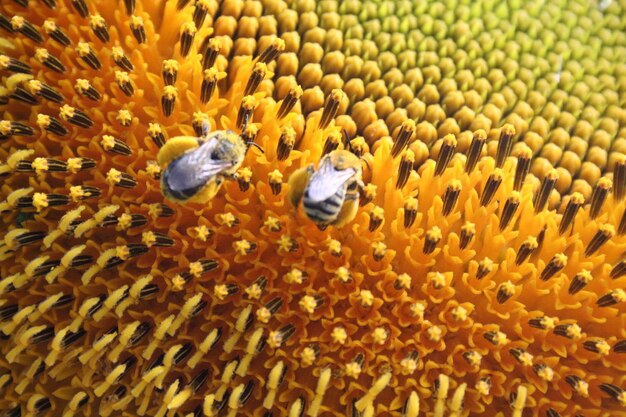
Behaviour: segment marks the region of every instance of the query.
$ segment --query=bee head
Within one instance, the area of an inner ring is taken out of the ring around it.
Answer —
[[[229,160],[237,160],[241,154],[241,160],[247,149],[245,142],[240,135],[231,130],[223,130],[221,131],[212,132],[212,136],[216,139],[214,148],[211,150],[210,157],[213,160],[220,161]]]
[[[371,172],[371,168],[368,162],[363,156],[362,154],[355,152],[351,145],[351,141],[352,139],[349,134],[345,127],[342,127],[343,145],[345,150],[349,151],[351,153],[357,157],[360,161],[364,162],[370,172]]]

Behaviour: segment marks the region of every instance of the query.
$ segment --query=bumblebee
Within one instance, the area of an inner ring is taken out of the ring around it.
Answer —
[[[334,150],[321,159],[317,170],[314,169],[313,164],[295,171],[289,178],[289,199],[296,209],[301,201],[305,213],[322,231],[329,225],[340,227],[350,222],[355,218],[359,205],[359,191],[363,188],[361,160],[357,156],[346,150]]]
[[[206,203],[215,197],[225,179],[233,179],[244,159],[247,149],[247,145],[243,140],[240,135],[230,130],[222,130],[209,132],[209,123],[203,123],[203,137],[181,136],[175,137],[167,141],[161,148],[157,156],[158,165],[165,168],[161,176],[161,190],[165,197],[178,202]]]

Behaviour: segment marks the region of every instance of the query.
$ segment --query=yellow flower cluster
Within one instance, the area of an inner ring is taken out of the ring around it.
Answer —
[[[626,5],[617,1],[496,1],[130,0],[6,0],[0,6],[0,411],[9,416],[379,416],[578,416],[593,417],[626,416],[626,73]],[[251,144],[241,168],[207,204],[172,202],[162,194],[157,154],[170,137],[199,137],[206,122],[214,131],[233,130]],[[321,229],[288,200],[290,174],[341,148],[363,159],[363,182],[356,217],[345,226]]]

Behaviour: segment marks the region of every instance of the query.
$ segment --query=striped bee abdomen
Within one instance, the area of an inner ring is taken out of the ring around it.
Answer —
[[[304,192],[303,201],[303,208],[308,217],[313,221],[319,224],[332,224],[337,218],[340,212],[346,197],[346,187],[340,187],[335,193],[325,200],[319,201],[312,200],[309,195],[308,190]]]

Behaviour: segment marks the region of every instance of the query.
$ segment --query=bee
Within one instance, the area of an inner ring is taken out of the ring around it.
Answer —
[[[231,130],[221,130],[210,132],[210,124],[205,121],[202,125],[203,137],[181,136],[175,137],[167,141],[161,148],[157,156],[157,161],[160,166],[165,168],[161,176],[161,190],[165,197],[178,202],[206,203],[215,197],[225,179],[236,179],[236,172],[242,164],[249,144],[245,143],[240,135]]]
[[[329,225],[340,227],[355,219],[359,205],[359,191],[363,188],[361,160],[357,156],[346,150],[334,150],[323,157],[320,161],[317,170],[314,169],[313,164],[295,171],[289,178],[289,199],[296,209],[301,201],[305,213],[322,231]]]

